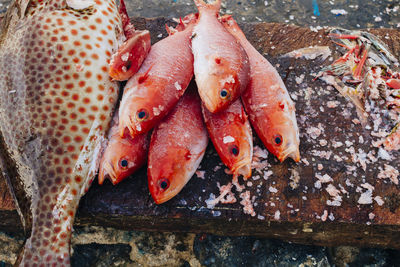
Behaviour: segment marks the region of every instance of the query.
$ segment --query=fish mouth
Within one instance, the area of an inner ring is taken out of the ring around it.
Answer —
[[[300,160],[300,154],[299,149],[295,146],[291,146],[284,151],[281,154],[278,158],[280,161],[281,162],[285,161],[288,158],[292,158],[295,162],[299,162]]]
[[[206,93],[199,91],[200,93],[199,94],[203,103],[205,107],[209,112],[214,113],[216,112],[218,103],[215,103],[215,101],[212,101],[212,97],[211,97]]]
[[[251,175],[252,171],[251,166],[251,160],[247,159],[244,159],[235,164],[235,165],[232,171],[234,174],[241,175],[247,180]]]
[[[122,73],[119,71],[115,69],[110,67],[109,72],[109,76],[111,77],[115,80],[120,81],[124,81],[128,79],[129,78],[129,74],[131,73],[127,72],[122,72]]]
[[[101,186],[106,178],[107,179],[108,179],[115,185],[117,181],[117,176],[112,166],[109,162],[106,162],[101,165],[98,176],[98,182]]]
[[[174,188],[174,189],[169,191],[168,194],[162,194],[162,197],[157,197],[154,195],[152,195],[153,199],[154,200],[156,204],[161,204],[166,202],[173,198],[181,191],[184,186],[183,184],[183,186]]]

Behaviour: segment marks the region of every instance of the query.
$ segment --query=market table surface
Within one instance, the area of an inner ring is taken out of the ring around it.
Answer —
[[[242,23],[242,28],[249,40],[278,70],[296,104],[298,122],[301,134],[301,163],[295,163],[290,160],[280,163],[270,153],[266,162],[260,162],[265,168],[253,171],[253,177],[247,181],[239,180],[245,187],[242,193],[233,191],[237,202],[230,204],[218,204],[214,207],[207,206],[206,200],[211,200],[220,193],[218,186],[228,184],[233,178],[227,174],[212,145],[208,149],[198,172],[175,199],[161,205],[155,205],[148,191],[145,168],[117,186],[113,186],[107,182],[103,186],[93,185],[81,201],[75,225],[99,225],[127,229],[158,231],[179,231],[202,232],[226,235],[248,235],[270,237],[301,243],[324,245],[380,246],[400,249],[400,198],[399,187],[388,179],[377,179],[385,164],[398,168],[400,164],[400,151],[393,152],[391,161],[379,159],[376,163],[368,163],[365,171],[359,163],[354,163],[348,148],[354,147],[354,151],[377,152],[376,148],[372,147],[370,131],[352,121],[357,117],[355,108],[333,88],[319,80],[314,80],[314,76],[324,66],[331,63],[332,58],[308,60],[303,58],[281,57],[286,53],[309,46],[329,46],[334,59],[341,55],[327,36],[327,29],[312,29],[276,23]],[[19,232],[22,228],[19,218],[2,178],[0,178],[0,230]],[[150,30],[153,43],[167,36],[164,25],[174,23],[164,18],[145,19],[137,17],[134,21],[136,28]],[[372,33],[380,37],[398,59],[400,52],[400,31],[392,29],[372,29]],[[253,216],[244,212],[242,203],[246,191],[249,195],[254,209]],[[329,184],[340,190],[341,201],[335,201],[326,190]],[[317,185],[320,177],[332,178],[332,182]],[[372,200],[371,204],[359,204],[360,198],[366,196]],[[259,139],[255,138],[255,145],[258,151],[265,150]],[[327,106],[328,101],[338,101],[335,107]],[[337,147],[338,143],[349,144]],[[370,184],[374,189],[368,189]]]

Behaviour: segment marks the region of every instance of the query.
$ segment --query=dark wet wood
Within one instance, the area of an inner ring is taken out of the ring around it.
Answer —
[[[349,139],[353,142],[354,149],[368,152],[375,149],[370,146],[371,134],[360,125],[351,122],[356,117],[354,108],[347,108],[351,115],[346,118],[341,115],[348,102],[333,89],[328,89],[327,85],[319,80],[313,81],[312,73],[317,73],[323,65],[330,64],[319,59],[311,61],[301,59],[283,58],[279,56],[293,50],[314,45],[329,45],[337,58],[334,46],[327,37],[325,29],[315,32],[307,28],[280,24],[259,23],[242,25],[244,31],[256,48],[263,53],[272,63],[277,65],[290,93],[303,92],[296,100],[297,116],[301,133],[301,150],[302,158],[308,161],[309,165],[302,163],[297,164],[289,160],[281,164],[270,154],[268,160],[271,165],[269,168],[273,173],[267,180],[263,180],[263,173],[254,172],[254,178],[260,174],[261,178],[249,180],[252,184],[247,184],[245,191],[249,191],[254,199],[256,216],[244,215],[239,192],[234,192],[238,201],[233,204],[219,204],[213,209],[208,209],[205,200],[210,198],[210,194],[219,195],[217,183],[223,185],[230,182],[231,177],[224,172],[224,167],[216,169],[220,162],[213,148],[209,147],[200,169],[205,171],[205,179],[198,178],[196,174],[179,195],[165,204],[157,205],[153,202],[147,188],[146,171],[143,169],[129,179],[114,187],[108,182],[101,186],[93,185],[80,204],[76,225],[97,225],[110,226],[118,228],[154,231],[179,231],[204,232],[225,235],[250,235],[277,238],[288,241],[329,246],[337,245],[378,246],[400,249],[400,195],[399,188],[387,179],[377,179],[379,168],[386,164],[396,167],[400,166],[400,152],[395,152],[391,161],[380,160],[375,163],[368,164],[366,171],[349,159],[339,162],[333,159],[334,155],[351,157],[344,146],[336,148],[332,146],[332,140],[344,142]],[[339,189],[341,185],[348,193],[340,193],[343,199],[340,206],[329,206],[326,201],[332,199],[326,190],[327,184],[323,184],[321,189],[315,188],[316,174],[322,175],[327,174],[333,179],[332,185]],[[152,33],[152,43],[167,35],[163,25],[171,22],[161,18],[156,19],[134,19],[135,26],[140,29],[149,29]],[[400,34],[398,30],[384,29],[370,30],[381,37],[399,59],[400,50]],[[7,196],[2,198],[0,218],[11,218],[6,222],[0,223],[0,229],[21,229],[16,222],[16,212],[4,207],[11,199]],[[367,191],[360,185],[367,183],[374,186],[373,197],[380,196],[384,202],[381,207],[376,202],[366,205],[357,204],[361,193]],[[324,130],[322,135],[313,140],[306,132],[309,127],[318,127],[319,123]],[[317,155],[319,150],[334,153],[327,159]],[[326,104],[329,100],[341,102],[336,108],[328,108]],[[298,84],[295,79],[304,74],[304,81]],[[356,166],[355,170],[348,172],[348,166]],[[320,140],[327,140],[327,145],[320,145]],[[358,142],[360,134],[366,142]],[[294,181],[297,173],[300,178],[298,182]],[[277,190],[276,194],[270,191],[270,187]],[[318,170],[318,164],[323,166],[323,170]],[[263,147],[257,139],[257,146]],[[382,38],[388,33],[389,39]],[[0,179],[0,187],[4,185]]]

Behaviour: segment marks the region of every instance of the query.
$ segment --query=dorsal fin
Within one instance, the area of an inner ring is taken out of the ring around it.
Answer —
[[[141,76],[138,79],[138,83],[140,84],[146,81],[149,76],[149,72],[150,72],[155,63],[153,64],[152,64],[148,70]]]

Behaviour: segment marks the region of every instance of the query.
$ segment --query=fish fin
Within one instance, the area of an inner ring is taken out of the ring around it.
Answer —
[[[146,72],[140,77],[139,76],[138,83],[140,84],[146,81],[149,76],[149,72],[150,72],[155,63],[153,64],[152,64]]]
[[[196,6],[199,10],[200,12],[200,9],[204,9],[211,10],[218,14],[221,7],[221,0],[216,0],[213,2],[208,4],[202,0],[194,0]]]
[[[166,24],[165,23],[165,27],[167,32],[169,36],[171,36],[177,32],[177,30],[172,27],[171,27]]]
[[[232,15],[231,15],[228,14],[224,15],[219,18],[221,22],[227,22],[231,20],[232,19]]]
[[[183,28],[184,29],[186,27],[184,21],[183,23],[182,17],[180,17],[179,26]]]
[[[119,3],[118,11],[121,17],[123,30],[126,38],[129,39],[134,35],[135,29],[133,25],[130,21],[129,15],[128,15],[125,4],[124,0],[120,0],[120,5]]]
[[[105,179],[104,170],[103,171],[103,166],[100,166],[100,168],[98,176],[98,184],[101,185],[102,185]]]

